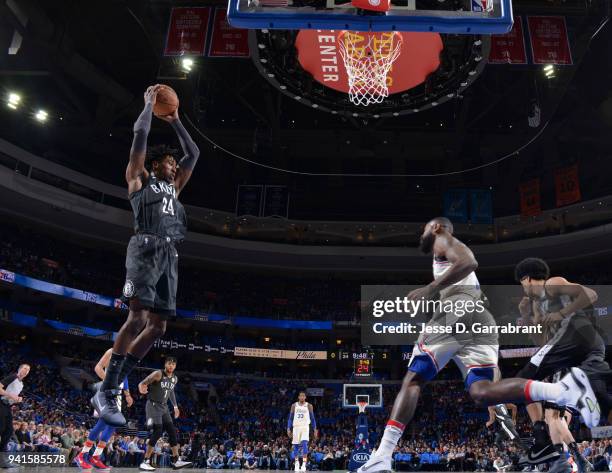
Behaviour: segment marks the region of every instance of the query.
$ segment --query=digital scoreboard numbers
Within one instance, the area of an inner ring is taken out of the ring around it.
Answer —
[[[366,351],[359,353],[351,353],[354,361],[354,377],[359,378],[370,378],[373,374],[373,362],[375,355],[374,351]]]
[[[368,358],[361,358],[359,359],[355,359],[354,372],[354,377],[361,378],[368,378],[372,376],[373,372],[373,367],[372,360]]]

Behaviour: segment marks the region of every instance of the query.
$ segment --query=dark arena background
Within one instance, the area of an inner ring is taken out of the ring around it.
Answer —
[[[612,471],[610,336],[612,268],[612,32],[609,0],[265,0],[106,0],[1,0],[0,15],[0,467],[13,471],[168,471],[172,468],[315,471],[549,471],[553,473]],[[373,290],[413,300],[482,300],[499,325],[544,327],[544,336],[467,346],[444,358],[449,343],[376,333],[371,323]],[[542,258],[551,274],[517,268],[524,258]]]

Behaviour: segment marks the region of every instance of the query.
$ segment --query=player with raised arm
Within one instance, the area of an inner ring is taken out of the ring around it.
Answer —
[[[601,414],[610,421],[612,400],[607,391],[607,380],[611,373],[609,364],[605,361],[606,353],[606,344],[587,312],[599,296],[594,290],[571,282],[562,277],[550,277],[550,270],[546,262],[538,258],[526,258],[515,267],[515,278],[522,286],[526,296],[519,305],[521,316],[531,324],[544,324],[545,331],[538,344],[543,345],[517,376],[541,380],[558,378],[573,366],[581,368],[588,378],[601,409]],[[526,463],[535,464],[552,461],[550,472],[571,472],[571,466],[565,457],[563,444],[567,445],[576,462],[579,473],[584,473],[592,470],[592,466],[579,450],[574,438],[569,429],[565,407],[552,402],[545,402],[540,405],[532,404],[528,406],[528,411],[534,424],[533,428],[535,443],[526,456],[520,460]],[[595,405],[592,399],[591,408],[596,409]]]
[[[155,469],[150,462],[156,443],[165,431],[168,435],[172,453],[172,469],[180,469],[192,465],[192,462],[182,461],[179,456],[179,446],[175,428],[168,407],[168,400],[172,402],[175,418],[179,417],[180,413],[174,390],[178,380],[175,372],[177,361],[175,357],[166,357],[164,369],[154,371],[138,384],[139,393],[147,396],[146,411],[147,425],[150,435],[143,461],[140,466],[140,470],[147,471],[154,471]]]
[[[91,470],[92,467],[99,471],[109,471],[111,468],[104,464],[100,458],[108,442],[115,432],[116,428],[107,424],[101,417],[90,431],[87,439],[82,448],[80,453],[75,457],[74,461],[81,470]],[[94,370],[100,379],[104,380],[106,374],[105,371],[109,363],[113,348],[109,348],[103,355],[95,366]],[[128,380],[126,376],[123,381],[119,386],[125,396],[127,406],[131,407],[133,403],[133,399],[130,393]],[[119,411],[121,411],[121,394],[117,398],[117,403]],[[95,446],[94,454],[90,456],[89,452]],[[97,413],[94,409],[94,416],[97,417]]]
[[[392,455],[408,422],[413,418],[422,388],[430,380],[452,359],[461,371],[470,396],[478,405],[487,406],[511,402],[531,403],[535,401],[552,400],[559,405],[577,407],[588,426],[593,427],[599,423],[599,412],[586,406],[586,398],[594,398],[593,390],[585,373],[578,368],[574,368],[558,382],[552,383],[516,378],[509,378],[494,382],[494,370],[498,361],[498,342],[496,333],[477,334],[468,329],[466,333],[456,329],[454,333],[421,333],[413,349],[413,354],[400,391],[395,400],[390,417],[376,453],[357,471],[370,473],[391,470]],[[453,311],[440,310],[434,314],[428,324],[428,328],[449,327],[453,328],[460,319],[468,328],[477,323],[483,326],[496,326],[495,320],[482,304],[477,303],[484,298],[475,271],[478,264],[471,250],[453,235],[453,224],[446,218],[438,216],[425,225],[420,244],[421,250],[427,254],[433,253],[433,271],[434,279],[429,285],[412,291],[407,297],[412,300],[429,300],[437,296],[444,302],[440,307],[474,307],[459,315]]]
[[[311,424],[314,430],[314,435],[315,441],[318,437],[318,432],[312,404],[306,402],[306,392],[300,391],[298,397],[298,401],[291,405],[290,413],[288,418],[287,431],[288,436],[292,438],[293,452],[295,459],[295,471],[306,471],[308,454],[309,433]],[[302,458],[301,470],[300,469],[299,457],[300,453]]]
[[[126,278],[122,296],[129,301],[129,315],[116,337],[105,378],[99,391],[91,400],[94,407],[107,424],[114,426],[125,425],[125,419],[117,407],[116,397],[120,380],[127,376],[148,352],[155,341],[165,333],[167,318],[175,315],[178,274],[178,255],[175,245],[186,237],[186,217],[184,209],[178,198],[191,176],[199,156],[199,150],[180,121],[177,108],[170,115],[157,117],[169,123],[176,133],[184,155],[177,164],[177,151],[167,146],[160,146],[147,149],[147,138],[150,130],[153,110],[157,95],[163,86],[157,85],[148,88],[144,96],[145,106],[134,125],[134,137],[125,176],[127,182],[129,198],[135,218],[135,235],[131,237],[127,250],[126,261]]]

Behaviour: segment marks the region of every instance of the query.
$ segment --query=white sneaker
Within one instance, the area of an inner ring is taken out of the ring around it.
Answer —
[[[294,471],[300,471],[300,465],[299,461],[295,461]]]
[[[559,382],[564,389],[560,397],[555,402],[562,406],[573,408],[579,411],[587,427],[592,428],[597,426],[600,421],[601,409],[591,385],[585,372],[579,368],[574,367]]]
[[[145,471],[153,471],[157,470],[149,463],[144,461],[140,464],[139,468],[140,470]]]
[[[387,457],[372,455],[368,461],[357,470],[357,473],[364,473],[387,472],[392,472],[391,460],[392,462],[391,456]]]
[[[180,459],[173,463],[171,464],[173,469],[178,470],[192,465],[192,462],[184,461]]]
[[[308,470],[307,469],[306,461],[303,461],[300,471],[304,472]]]

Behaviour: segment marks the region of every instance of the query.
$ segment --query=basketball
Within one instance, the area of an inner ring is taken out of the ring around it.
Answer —
[[[175,91],[170,87],[164,84],[160,89],[157,94],[156,102],[153,111],[156,116],[164,116],[172,114],[179,106],[179,100],[177,95]]]

